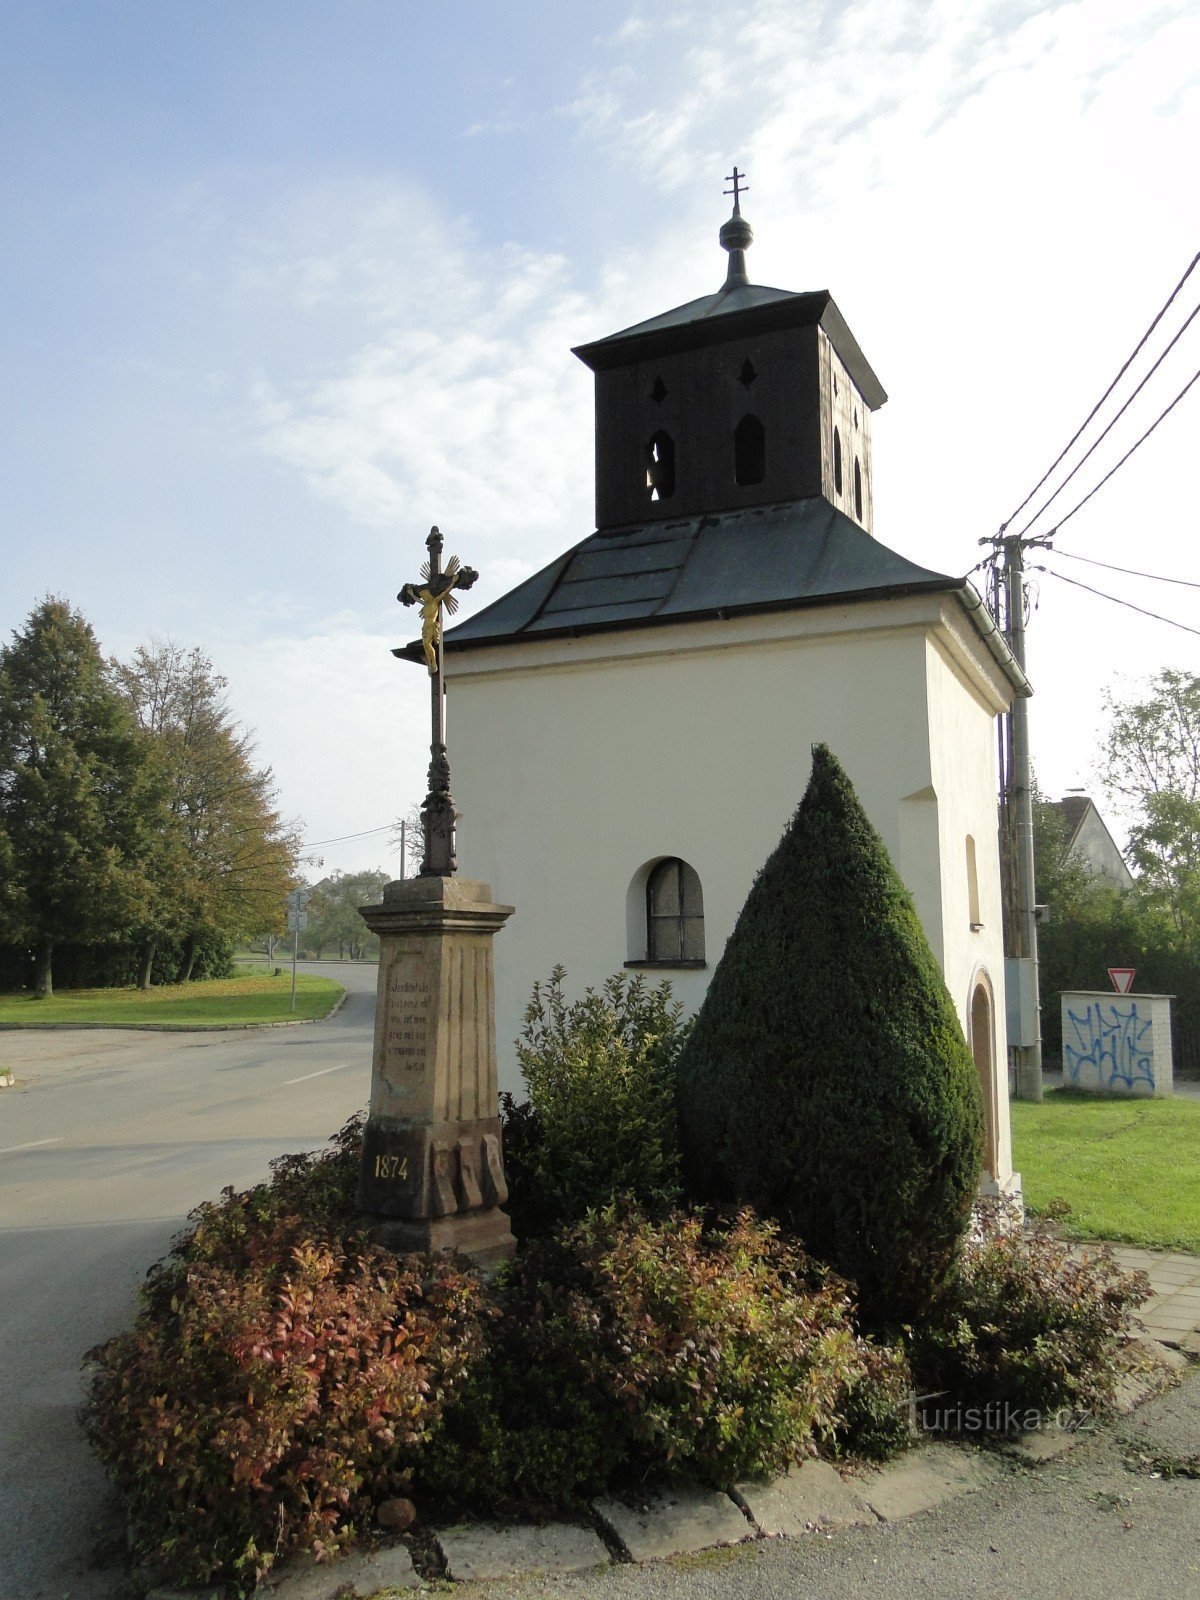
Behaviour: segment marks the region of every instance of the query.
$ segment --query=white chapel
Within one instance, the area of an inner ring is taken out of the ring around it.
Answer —
[[[520,1089],[513,1046],[533,984],[561,962],[572,994],[625,968],[668,980],[688,1011],[697,1008],[757,871],[773,849],[808,785],[812,744],[825,741],[843,764],[916,902],[984,1083],[989,1189],[1012,1190],[993,721],[1028,684],[974,590],[965,580],[924,568],[878,541],[872,524],[872,418],[887,396],[828,291],[795,293],[750,283],[745,260],[753,236],[735,194],[733,217],[719,230],[728,272],[719,291],[574,350],[596,376],[596,528],[540,572],[445,634],[446,701],[455,800],[467,823],[459,838],[461,871],[517,910],[495,943],[497,1037],[502,1088]],[[419,645],[395,652],[419,661]]]

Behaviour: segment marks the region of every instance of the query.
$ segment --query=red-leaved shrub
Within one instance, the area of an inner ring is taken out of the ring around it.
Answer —
[[[173,1581],[235,1580],[245,1590],[283,1555],[300,1547],[329,1552],[353,1536],[379,1499],[407,1490],[414,1461],[481,1347],[480,1280],[452,1257],[395,1256],[360,1237],[287,1215],[256,1218],[254,1198],[227,1193],[222,1206],[204,1208],[195,1232],[150,1276],[134,1328],[88,1353],[94,1365],[84,1417],[88,1437],[128,1505],[138,1558]]]

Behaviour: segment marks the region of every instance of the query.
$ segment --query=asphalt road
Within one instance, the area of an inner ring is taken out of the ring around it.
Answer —
[[[1196,1600],[1200,1593],[1200,1480],[1129,1469],[1127,1452],[1177,1454],[1200,1447],[1200,1372],[1193,1370],[1181,1386],[1128,1418],[1106,1426],[1070,1454],[1031,1470],[1000,1462],[988,1487],[905,1521],[786,1540],[768,1540],[645,1567],[615,1565],[596,1573],[552,1580],[530,1579],[486,1585],[488,1600],[655,1600],[975,1600]],[[462,1600],[481,1596],[483,1584],[463,1588]]]
[[[327,1022],[292,1027],[183,1034],[98,1030],[0,1032],[0,1065],[15,1072],[16,1087],[0,1090],[0,1600],[111,1600],[122,1592],[118,1573],[88,1568],[98,1531],[116,1526],[112,1498],[76,1427],[82,1353],[130,1322],[137,1288],[148,1266],[165,1252],[192,1207],[227,1184],[243,1188],[265,1176],[270,1159],[284,1152],[319,1147],[368,1099],[376,969],[372,964],[304,963],[305,970],[334,977],[349,990],[344,1008]]]

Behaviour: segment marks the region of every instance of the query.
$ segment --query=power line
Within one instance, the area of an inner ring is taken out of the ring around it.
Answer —
[[[1181,400],[1200,377],[1200,369],[1198,369],[1183,388],[1102,479],[1064,516],[1058,520],[1052,532],[1057,533],[1112,477],[1150,436]]]
[[[343,836],[315,841],[305,841],[301,848],[307,850],[319,846],[345,842],[375,834],[391,831],[395,824],[388,824],[379,827]]]
[[[1112,430],[1158,369],[1200,311],[1199,303],[1185,321],[1134,390],[1059,485],[1047,498],[1019,532],[1022,537],[1061,493]]]
[[[1042,477],[1001,525],[1001,533],[1007,528],[1054,472],[1091,422],[1138,355],[1176,298],[1189,277],[1200,261],[1200,251],[1192,259],[1181,278],[1135,348],[1084,421]]]
[[[1040,571],[1055,577],[1060,581],[1085,590],[1090,593],[1113,603],[1133,610],[1145,616],[1168,624],[1187,632],[1200,636],[1200,629],[1194,627],[1117,597],[1055,571],[1051,568],[1041,565],[1034,565],[1029,570]]]
[[[1053,554],[1125,574],[1186,587],[1200,588],[1200,581],[1190,580],[1149,573],[1102,561],[1072,552],[1059,550],[1053,547]]]

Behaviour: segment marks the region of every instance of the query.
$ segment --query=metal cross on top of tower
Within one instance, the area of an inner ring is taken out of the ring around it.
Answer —
[[[429,791],[421,811],[424,837],[424,853],[420,875],[447,876],[456,871],[454,826],[455,814],[450,791],[450,771],[446,746],[442,627],[443,609],[452,615],[457,609],[456,589],[468,590],[480,576],[476,570],[461,565],[456,556],[451,556],[443,570],[441,563],[443,539],[437,526],[432,527],[426,543],[430,555],[421,570],[421,582],[404,584],[397,597],[404,606],[420,604],[422,621],[421,641],[431,679],[432,727]]]
[[[726,182],[732,183],[733,187],[724,191],[726,195],[732,194],[734,200],[733,213],[740,216],[740,194],[748,191],[748,185],[745,181],[746,174],[740,173],[735,164],[732,174],[726,176]]]

